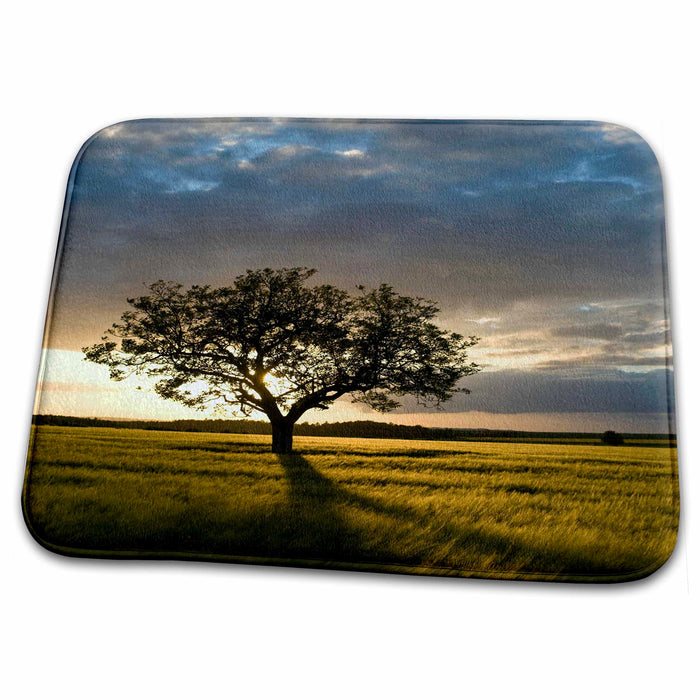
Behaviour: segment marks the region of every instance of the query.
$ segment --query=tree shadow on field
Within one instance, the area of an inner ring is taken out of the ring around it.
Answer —
[[[354,559],[362,549],[358,532],[350,526],[341,513],[342,505],[348,501],[346,492],[330,479],[319,472],[302,456],[296,453],[276,455],[284,471],[288,485],[289,503],[289,522],[281,526],[287,531],[288,544],[291,550],[298,554],[317,559]]]
[[[431,558],[430,554],[447,538],[458,542],[463,546],[474,539],[474,534],[455,528],[444,522],[437,524],[430,522],[429,516],[409,506],[385,503],[376,498],[358,494],[340,485],[314,468],[305,457],[297,453],[277,456],[285,472],[289,487],[290,514],[294,521],[294,528],[307,552],[319,559],[373,562],[390,564],[421,565]],[[369,542],[363,534],[361,523],[354,521],[350,510],[395,521],[393,527],[389,524],[383,528],[384,535]],[[396,526],[405,530],[416,529],[410,536],[413,551],[397,553]],[[501,551],[512,549],[512,544],[505,539],[488,537],[488,541],[481,541],[478,546]],[[436,526],[433,533],[429,533],[430,525]]]
[[[319,560],[342,562],[368,562],[391,565],[451,567],[444,557],[448,552],[460,559],[465,555],[470,562],[490,561],[489,569],[517,572],[525,564],[528,569],[553,574],[557,572],[591,574],[616,573],[617,569],[603,563],[590,553],[576,552],[547,541],[545,534],[539,547],[519,542],[517,537],[508,537],[479,528],[437,519],[430,512],[407,505],[386,503],[376,498],[354,493],[318,471],[300,453],[277,455],[289,484],[289,502],[291,522],[287,524],[290,547],[297,554]],[[393,528],[388,523],[381,529],[384,534],[369,541],[360,521],[355,520],[352,511],[395,521]],[[411,541],[408,551],[399,540],[405,536]]]
[[[371,515],[389,516],[407,522],[413,522],[415,518],[408,509],[384,504],[376,499],[356,494],[340,485],[314,468],[306,458],[297,453],[276,456],[284,470],[289,489],[289,504],[296,549],[301,548],[305,554],[323,560],[399,563],[418,563],[397,557],[390,542],[369,543],[363,535],[361,527],[351,521],[350,509],[365,511]]]

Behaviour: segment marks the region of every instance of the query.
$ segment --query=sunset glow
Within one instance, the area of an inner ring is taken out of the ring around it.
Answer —
[[[662,263],[664,224],[661,182],[655,157],[641,137],[621,127],[597,123],[546,123],[522,126],[479,123],[451,123],[437,141],[430,123],[275,120],[130,121],[100,131],[83,155],[73,183],[70,222],[44,355],[39,412],[122,418],[197,418],[221,416],[221,406],[195,411],[153,394],[153,379],[135,376],[120,383],[110,381],[107,369],[83,362],[81,349],[96,342],[126,309],[126,299],[144,293],[148,284],[159,278],[190,284],[226,285],[248,269],[301,265],[318,269],[316,280],[351,292],[359,285],[392,284],[398,292],[435,300],[440,309],[438,325],[480,339],[471,356],[484,370],[464,383],[472,393],[450,400],[440,412],[427,412],[408,400],[396,413],[380,416],[343,398],[326,411],[311,411],[305,420],[382,420],[446,426],[518,426],[522,429],[597,429],[605,425],[644,430],[663,425],[668,411],[673,411],[672,368]],[[271,373],[264,382],[276,394],[290,388]]]

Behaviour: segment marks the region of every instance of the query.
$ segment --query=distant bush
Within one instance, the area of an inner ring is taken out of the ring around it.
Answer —
[[[610,430],[604,432],[601,438],[601,442],[606,445],[613,446],[618,446],[624,444],[624,440],[622,436],[618,433],[614,431]]]

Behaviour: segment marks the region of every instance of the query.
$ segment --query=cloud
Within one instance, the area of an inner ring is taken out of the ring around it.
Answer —
[[[117,387],[110,385],[106,385],[87,382],[57,381],[42,381],[38,383],[38,390],[42,392],[80,393],[91,392],[111,392],[118,391]]]
[[[604,140],[611,143],[619,145],[625,145],[630,144],[636,146],[648,147],[646,143],[641,136],[631,129],[623,126],[612,124],[603,124],[600,128]]]
[[[170,194],[177,194],[185,192],[207,192],[219,186],[222,183],[214,181],[199,180],[188,178],[175,180],[166,192]]]
[[[335,151],[336,154],[341,155],[345,157],[352,158],[360,158],[366,156],[365,152],[359,149],[351,149],[344,151]]]
[[[557,370],[576,371],[583,367],[594,368],[620,367],[624,368],[641,367],[647,368],[654,367],[664,367],[671,364],[672,358],[665,355],[654,355],[646,356],[622,354],[613,354],[604,350],[596,354],[563,359],[554,359],[538,363],[534,366],[540,370]]]
[[[662,413],[673,409],[674,402],[668,388],[672,383],[672,374],[663,368],[640,373],[609,371],[602,373],[581,373],[566,376],[559,373],[527,372],[516,370],[506,370],[495,372],[483,372],[469,378],[463,383],[472,393],[458,396],[443,406],[446,412],[476,411],[504,414],[537,413],[630,413],[645,414]],[[414,401],[404,401],[402,411],[411,413],[423,410]]]
[[[306,154],[317,149],[311,146],[298,144],[288,144],[271,150],[268,153],[283,157],[293,157],[302,154]]]
[[[592,324],[580,324],[555,328],[550,331],[552,335],[560,337],[571,337],[601,339],[611,339],[620,338],[623,333],[623,327],[621,323],[594,323]]]
[[[493,326],[500,321],[500,317],[484,317],[476,319],[469,319],[469,321],[480,325],[488,324]]]

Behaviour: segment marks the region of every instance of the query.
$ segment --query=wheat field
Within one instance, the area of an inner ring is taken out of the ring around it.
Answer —
[[[25,517],[36,539],[52,550],[75,555],[187,558],[465,576],[574,581],[620,581],[641,578],[658,568],[672,553],[679,519],[675,448],[483,442],[455,442],[297,437],[294,455],[273,455],[266,436],[41,426],[33,429],[24,497]]]

